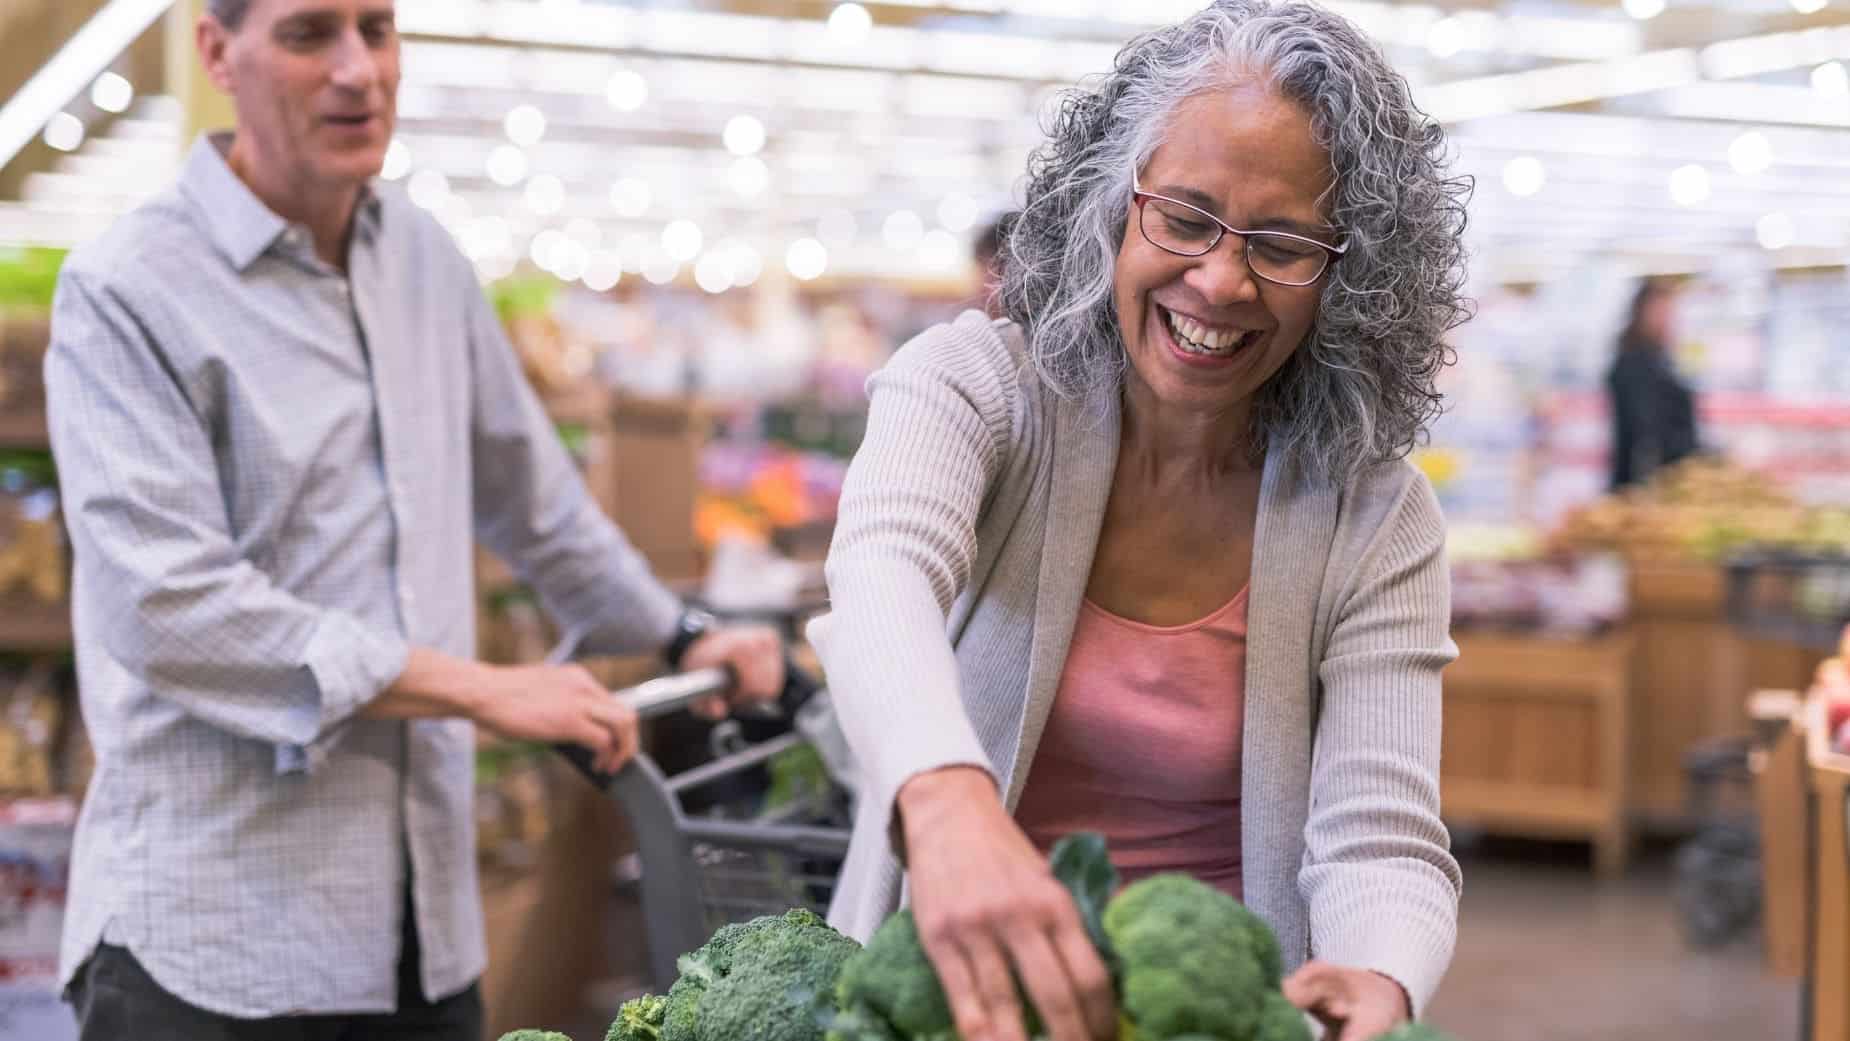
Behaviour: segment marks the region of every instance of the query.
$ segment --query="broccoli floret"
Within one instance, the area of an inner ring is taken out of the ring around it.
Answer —
[[[1265,994],[1259,1016],[1259,1023],[1253,1041],[1311,1041],[1311,1029],[1304,1013],[1277,991],[1270,991]]]
[[[1271,1000],[1280,984],[1282,958],[1275,938],[1263,921],[1227,894],[1183,874],[1163,874],[1137,882],[1118,893],[1104,911],[1103,925],[1120,967],[1119,1003],[1122,1014],[1134,1025],[1137,1041],[1169,1041],[1194,1033],[1228,1041],[1298,1039],[1302,1033],[1284,1033],[1283,999]]]
[[[617,1017],[608,1030],[605,1041],[660,1041],[668,1000],[665,996],[646,995],[626,1002],[621,1006]]]
[[[831,993],[841,966],[860,946],[828,926],[817,914],[805,909],[794,909],[781,916],[768,916],[721,928],[707,944],[677,961],[681,974],[666,996],[628,1003],[612,1027],[606,1041],[820,1041],[823,1031],[817,1020],[817,1004]]]
[[[1421,1023],[1404,1023],[1377,1040],[1379,1041],[1453,1041],[1449,1036],[1428,1025]]]
[[[889,917],[876,931],[862,951],[847,961],[838,977],[835,992],[836,1004],[841,1013],[827,1035],[827,1041],[951,1041],[956,1041],[952,1014],[945,994],[923,948],[912,912],[905,909]]]
[[[558,1032],[533,1029],[520,1029],[505,1034],[500,1037],[499,1041],[573,1041],[568,1035]]]

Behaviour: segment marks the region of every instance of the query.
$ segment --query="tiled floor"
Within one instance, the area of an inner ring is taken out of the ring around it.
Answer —
[[[1797,1041],[1799,1020],[1798,985],[1763,973],[1757,932],[1718,950],[1693,950],[1680,935],[1670,896],[1670,858],[1663,849],[1645,854],[1623,880],[1603,884],[1592,879],[1580,847],[1483,843],[1459,850],[1466,874],[1457,956],[1427,1018],[1463,1041]]]

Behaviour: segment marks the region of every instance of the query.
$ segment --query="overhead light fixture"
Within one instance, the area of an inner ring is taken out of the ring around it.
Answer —
[[[1800,14],[1813,14],[1824,10],[1830,0],[1790,0],[1792,8]]]
[[[511,145],[502,144],[492,150],[486,164],[486,171],[491,181],[502,187],[512,187],[525,179],[528,168],[528,160],[523,152]]]
[[[949,232],[941,229],[934,229],[923,236],[919,249],[920,262],[929,269],[940,271],[950,271],[958,267],[963,258],[963,253],[956,237]]]
[[[751,115],[736,115],[727,122],[722,133],[722,140],[727,150],[736,156],[747,156],[754,155],[762,149],[766,139],[766,131],[762,122]]]
[[[1694,206],[1708,199],[1711,193],[1711,178],[1705,167],[1695,164],[1689,164],[1677,168],[1670,174],[1669,185],[1670,196],[1675,203],[1682,206]]]
[[[831,36],[840,43],[852,45],[864,42],[871,31],[873,20],[868,10],[859,3],[845,2],[837,5],[828,18],[827,24]]]
[[[62,152],[74,152],[82,145],[86,132],[83,122],[69,112],[59,112],[48,121],[43,131],[43,140],[49,147]]]
[[[1457,16],[1447,16],[1434,21],[1428,30],[1426,42],[1427,49],[1435,56],[1443,59],[1455,56],[1464,49],[1466,42],[1465,26]]]
[[[504,129],[509,139],[517,146],[524,148],[530,148],[538,143],[543,138],[547,124],[544,114],[536,107],[530,104],[520,104],[510,110],[504,120]]]
[[[440,171],[426,168],[412,175],[407,187],[407,192],[411,200],[417,205],[427,210],[436,210],[450,193],[449,184],[445,175]]]
[[[731,278],[734,285],[740,287],[748,287],[754,284],[762,274],[763,261],[757,250],[747,243],[740,241],[731,241],[718,247],[719,251],[728,258],[731,270]]]
[[[529,255],[534,264],[549,273],[556,272],[557,264],[560,252],[566,241],[565,236],[558,229],[546,228],[534,235],[529,244]]]
[[[977,204],[969,196],[959,193],[953,193],[945,197],[938,206],[937,215],[941,226],[950,231],[960,233],[966,231],[974,225],[977,217]]]
[[[639,73],[626,69],[618,71],[611,76],[606,88],[606,99],[610,105],[620,111],[631,112],[641,108],[646,102],[648,97],[648,84]]]
[[[703,240],[700,228],[690,220],[678,219],[669,223],[664,229],[661,236],[661,246],[668,256],[679,262],[690,261],[700,253]]]
[[[1759,131],[1748,131],[1736,137],[1729,146],[1728,153],[1730,164],[1737,173],[1750,176],[1762,173],[1769,169],[1773,161],[1772,147],[1767,137]]]
[[[762,160],[755,156],[736,157],[729,166],[727,174],[728,180],[735,193],[743,198],[755,198],[763,194],[769,183],[769,168]]]
[[[1513,158],[1505,164],[1502,174],[1504,185],[1511,194],[1518,197],[1528,197],[1536,195],[1546,183],[1546,171],[1538,157],[1524,155]]]
[[[1665,0],[1622,0],[1622,7],[1626,14],[1635,19],[1642,21],[1652,19],[1663,13],[1667,5]]]
[[[828,254],[822,243],[812,238],[801,238],[789,244],[785,257],[786,268],[792,276],[801,281],[810,281],[821,276],[827,268]]]
[[[650,255],[643,263],[642,274],[647,281],[654,285],[665,285],[673,282],[679,273],[680,265],[675,259],[658,252]]]
[[[1763,248],[1770,251],[1777,251],[1791,245],[1796,238],[1796,230],[1793,219],[1785,212],[1776,211],[1762,216],[1756,223],[1756,238]]]
[[[566,198],[566,188],[558,177],[548,174],[539,174],[529,180],[524,191],[525,202],[539,216],[551,216],[561,212]]]
[[[628,177],[616,181],[610,190],[610,201],[613,208],[621,216],[628,218],[636,218],[645,214],[652,203],[651,191],[648,183],[638,178]]]
[[[92,85],[91,100],[100,110],[114,114],[124,113],[133,101],[134,93],[133,87],[126,78],[114,72],[104,72]]]
[[[1816,66],[1811,73],[1810,81],[1814,90],[1831,97],[1850,97],[1850,71],[1842,61],[1829,61]]]
[[[899,210],[889,215],[883,223],[882,234],[883,240],[888,247],[896,251],[909,251],[917,247],[924,233],[923,224],[917,214],[909,210]]]
[[[590,263],[590,253],[580,244],[562,236],[555,255],[553,273],[562,280],[568,282],[578,281],[585,275]]]
[[[412,157],[409,149],[401,139],[395,138],[389,143],[379,176],[388,181],[398,181],[409,173],[412,163]]]
[[[697,286],[709,294],[720,294],[733,286],[733,274],[730,258],[719,251],[710,251],[699,258],[694,269],[694,279]]]
[[[621,260],[616,252],[607,250],[598,250],[593,253],[584,273],[583,281],[587,288],[599,293],[608,292],[620,283],[623,272]]]

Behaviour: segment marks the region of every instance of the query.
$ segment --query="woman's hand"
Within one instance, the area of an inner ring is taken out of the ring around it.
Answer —
[[[976,768],[952,767],[917,776],[902,788],[897,799],[906,845],[912,904],[923,946],[944,987],[959,1036],[967,1041],[1025,1041],[1015,979],[1018,975],[1053,1041],[1086,1041],[1114,1036],[1116,1015],[1109,976],[1086,934],[1070,895],[1053,876],[1047,861],[1008,815],[989,776]]]
[[[1324,1026],[1331,1041],[1371,1041],[1411,1018],[1411,1010],[1406,992],[1399,983],[1374,971],[1346,968],[1311,960],[1283,981],[1283,993],[1294,1005],[1316,1017]]]

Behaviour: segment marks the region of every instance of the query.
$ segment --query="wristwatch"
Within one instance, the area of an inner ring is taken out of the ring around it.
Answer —
[[[695,607],[687,607],[682,612],[671,639],[662,651],[663,659],[671,668],[680,669],[682,661],[691,645],[718,623],[717,617],[706,611]]]

